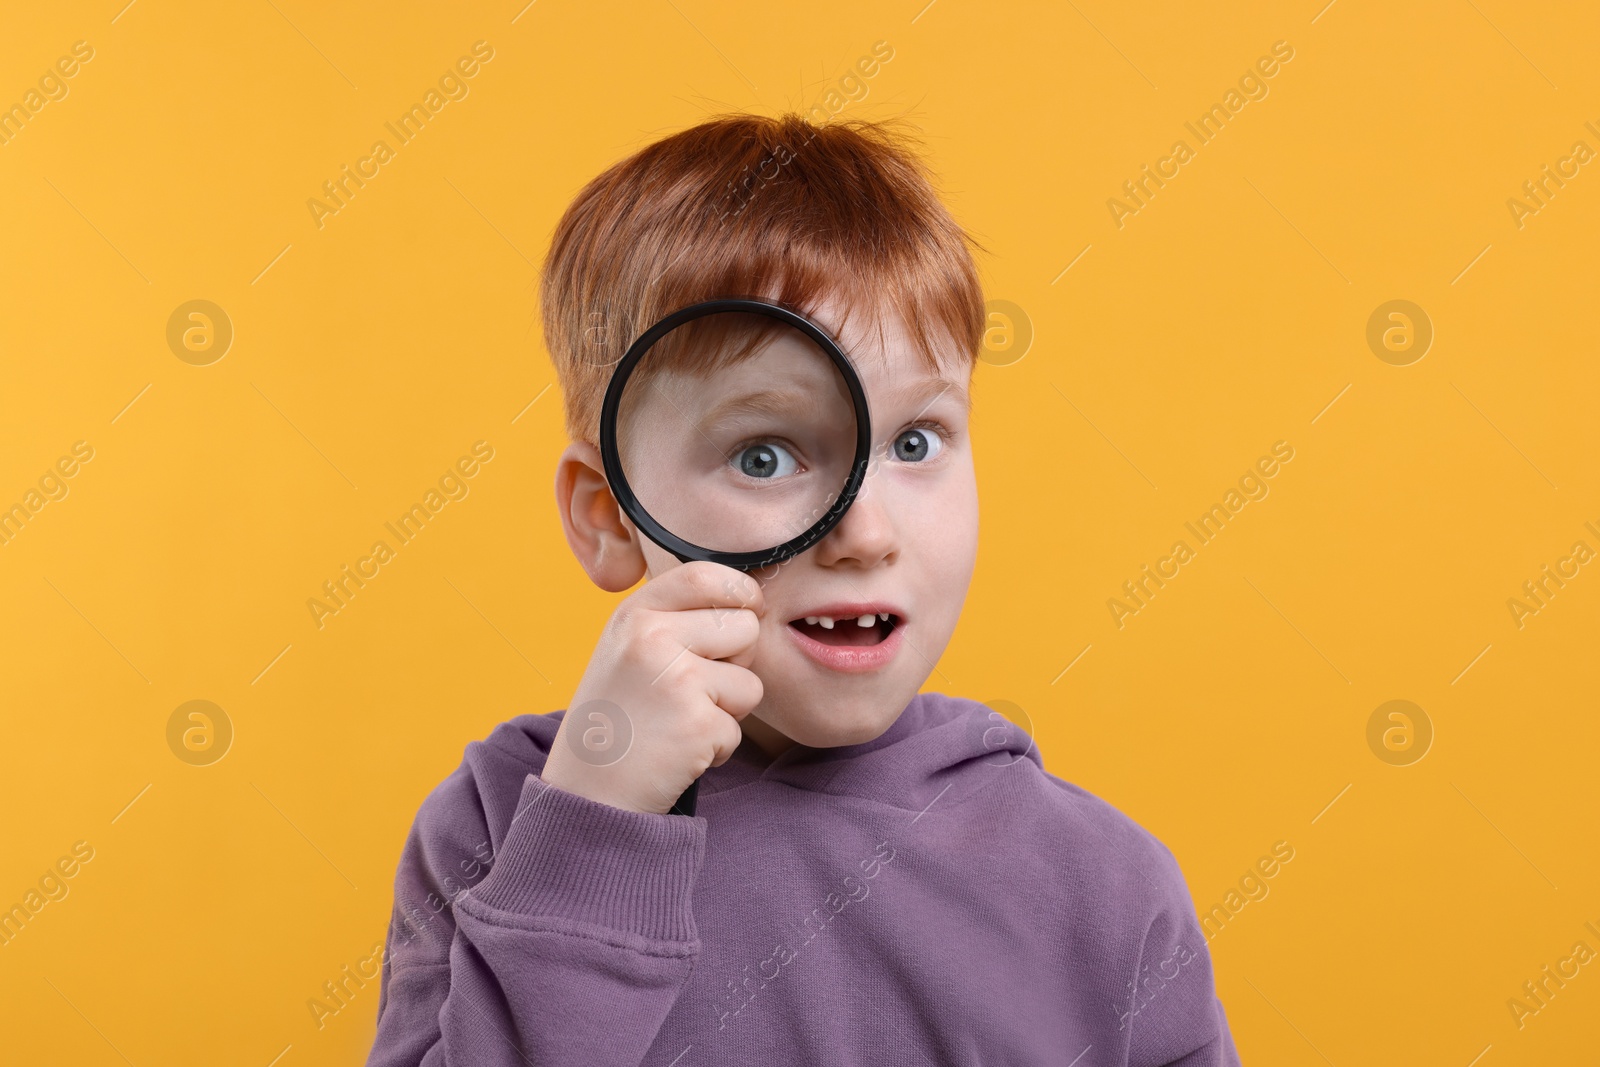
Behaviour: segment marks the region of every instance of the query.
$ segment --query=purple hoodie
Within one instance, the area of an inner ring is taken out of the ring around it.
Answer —
[[[368,1066],[574,1067],[787,1064],[906,1064],[1236,1067],[1239,1061],[1215,990],[1209,952],[1178,864],[1161,842],[1105,802],[1045,771],[1028,735],[976,701],[924,692],[873,742],[834,748],[792,747],[768,765],[750,740],[701,779],[696,817],[628,812],[548,786],[538,777],[563,713],[518,716],[466,748],[464,762],[424,800],[403,850],[383,967],[377,1033]]]

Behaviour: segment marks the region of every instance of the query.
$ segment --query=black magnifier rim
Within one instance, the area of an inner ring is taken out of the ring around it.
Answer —
[[[870,419],[864,389],[848,357],[830,336],[806,318],[781,305],[749,298],[720,298],[697,303],[668,314],[638,337],[620,361],[610,380],[601,410],[600,447],[605,472],[613,495],[641,532],[681,561],[706,560],[746,571],[781,563],[806,550],[838,524],[860,490],[870,458],[871,440]],[[617,446],[616,428],[622,394],[628,380],[645,353],[666,333],[693,319],[724,312],[749,312],[777,319],[803,332],[825,352],[843,376],[855,408],[857,441],[854,460],[842,491],[822,517],[798,536],[773,548],[742,552],[725,552],[690,543],[658,523],[638,500],[623,471]]]

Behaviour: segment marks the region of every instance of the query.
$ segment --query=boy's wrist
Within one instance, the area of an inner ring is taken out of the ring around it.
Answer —
[[[605,787],[603,783],[595,781],[592,776],[584,775],[581,768],[571,768],[561,759],[558,748],[550,753],[538,776],[543,782],[564,792],[629,811],[640,810]]]

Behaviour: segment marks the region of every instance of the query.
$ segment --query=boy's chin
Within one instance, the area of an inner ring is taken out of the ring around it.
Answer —
[[[822,708],[799,701],[786,705],[780,714],[764,714],[763,720],[796,743],[815,748],[842,747],[866,743],[882,735],[895,721],[910,699],[909,695],[888,705],[864,696],[860,699],[839,701]]]

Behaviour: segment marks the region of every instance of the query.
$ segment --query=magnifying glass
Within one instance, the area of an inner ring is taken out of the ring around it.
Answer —
[[[871,431],[865,392],[849,358],[830,335],[805,317],[779,304],[747,298],[723,298],[698,303],[668,314],[634,341],[613,372],[602,407],[598,442],[610,491],[640,532],[682,561],[708,560],[746,571],[783,563],[816,543],[840,521],[860,489],[870,457]],[[672,812],[693,815],[697,782],[679,798]]]

